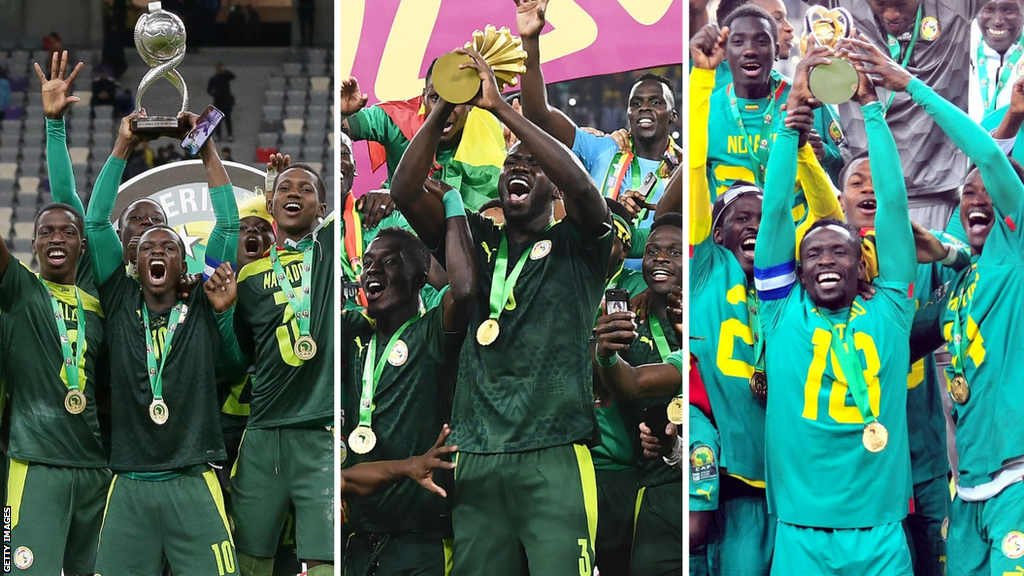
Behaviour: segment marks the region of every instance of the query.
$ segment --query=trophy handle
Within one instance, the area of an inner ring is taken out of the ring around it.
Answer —
[[[181,95],[183,99],[182,106],[180,112],[186,112],[188,104],[188,91],[186,83],[180,74],[175,68],[184,59],[184,50],[182,53],[174,58],[163,63],[159,63],[148,71],[140,82],[139,86],[136,93],[135,104],[136,109],[141,109],[142,96],[152,84],[162,77],[166,77],[174,85]],[[138,44],[138,39],[136,36],[136,41]]]

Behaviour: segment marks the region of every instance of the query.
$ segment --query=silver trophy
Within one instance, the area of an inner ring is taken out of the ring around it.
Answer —
[[[150,13],[141,15],[134,29],[134,39],[137,50],[142,58],[151,68],[141,80],[136,93],[135,106],[137,110],[142,109],[142,96],[150,86],[164,77],[175,86],[183,98],[179,114],[184,113],[188,106],[188,88],[183,78],[176,68],[183,60],[186,50],[186,31],[182,20],[174,14],[163,10],[160,2],[151,2],[147,5]],[[191,128],[187,118],[175,116],[162,116],[155,115],[132,119],[131,126],[133,132],[161,135],[178,134]]]

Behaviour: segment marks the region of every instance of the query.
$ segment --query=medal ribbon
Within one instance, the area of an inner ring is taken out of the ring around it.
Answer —
[[[362,256],[363,246],[361,222],[361,216],[355,207],[355,197],[350,193],[346,199],[342,217],[344,233],[343,244],[343,256],[341,260],[343,271],[351,283],[358,284],[362,268]],[[368,306],[364,290],[359,286],[354,296],[358,304],[363,307]]]
[[[310,305],[311,301],[310,290],[311,267],[314,242],[308,241],[303,252],[301,275],[301,293],[297,295],[286,274],[279,260],[276,249],[271,249],[269,256],[274,272],[292,310],[301,336],[309,336],[310,332]]]
[[[147,369],[154,400],[162,400],[162,374],[168,359],[176,329],[185,319],[183,304],[179,301],[173,308],[169,317],[163,352],[158,363],[155,353],[155,343],[151,332],[148,306],[143,303],[141,316],[143,317],[146,339]]]
[[[652,336],[663,362],[667,362],[668,356],[672,353],[658,318],[652,315],[649,320]]]
[[[995,110],[999,94],[1012,73],[1015,66],[1024,51],[1024,36],[1018,39],[1009,53],[1007,63],[1003,65],[994,93],[990,93],[991,86],[989,85],[984,47],[984,40],[980,41],[977,50],[977,61],[979,69],[980,88],[985,112],[990,113]]]
[[[832,334],[831,345],[831,350],[835,355],[846,378],[848,388],[863,419],[865,426],[870,424],[876,420],[876,416],[871,409],[867,387],[863,372],[863,368],[856,350],[850,324],[852,317],[852,307],[851,312],[847,319],[844,332],[844,337],[841,337],[838,329],[827,317],[821,315],[822,319],[828,323]]]
[[[962,302],[966,297],[969,283],[968,279],[976,274],[977,265],[975,263],[959,282],[955,293],[957,296],[957,307],[955,311],[952,329],[952,334],[955,354],[957,359],[956,365],[954,369],[955,375],[963,377],[965,369],[966,356],[965,351],[966,347],[964,341],[966,337],[960,311],[963,306]],[[969,318],[973,297],[966,305],[966,316]]]
[[[489,300],[490,319],[497,321],[504,307],[507,303],[512,293],[513,289],[536,242],[528,249],[523,252],[510,274],[506,277],[508,258],[508,241],[507,234],[503,228],[501,242],[495,263],[495,267],[492,279]],[[549,224],[546,230],[553,224]]]
[[[901,67],[906,68],[918,38],[922,17],[922,6],[919,4],[916,16],[912,37],[902,62],[900,63]],[[897,60],[901,51],[901,47],[897,38],[890,34],[886,33],[887,39],[887,43],[892,60]],[[883,118],[891,105],[895,96],[895,92],[892,92],[883,110]]]
[[[367,354],[364,364],[362,389],[359,413],[359,425],[370,428],[373,408],[373,398],[385,364],[394,347],[407,327],[420,318],[419,314],[410,318],[393,334],[383,350],[379,360],[375,360],[376,352],[376,331],[371,337],[367,350]]]
[[[765,373],[765,344],[759,318],[758,309],[758,300],[755,291],[748,289],[746,292],[746,300],[749,324],[753,335],[755,354],[755,364],[754,368],[755,372]]]
[[[768,140],[778,116],[779,98],[787,85],[785,80],[780,80],[777,86],[770,90],[757,141],[750,145],[748,134],[734,94],[732,84],[727,86],[727,96],[732,116],[742,135],[747,141],[747,151],[751,164],[751,169],[754,174],[755,182],[760,187],[764,187],[764,173],[769,153],[769,144]]]
[[[84,309],[78,287],[75,287],[75,291],[77,306],[77,334],[76,345],[77,349],[73,355],[65,322],[57,298],[44,280],[39,278],[49,298],[52,308],[61,346],[63,357],[63,370],[66,377],[68,390],[79,390],[78,367],[81,365],[85,346],[85,318]]]
[[[633,141],[630,136],[630,153],[616,152],[607,170],[603,183],[602,195],[617,201],[628,168],[631,174],[631,189],[638,190],[642,182],[639,162],[635,154]],[[660,179],[670,176],[673,168],[669,165],[668,158],[675,159],[675,144],[673,139],[669,136],[669,144],[657,171],[656,176]]]

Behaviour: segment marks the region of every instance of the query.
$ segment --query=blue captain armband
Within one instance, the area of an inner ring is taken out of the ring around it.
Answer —
[[[204,283],[209,280],[223,262],[214,258],[207,254],[205,257],[205,261],[202,278]]]
[[[784,263],[764,268],[755,267],[754,272],[755,286],[760,300],[776,300],[786,297],[797,281],[795,259]]]

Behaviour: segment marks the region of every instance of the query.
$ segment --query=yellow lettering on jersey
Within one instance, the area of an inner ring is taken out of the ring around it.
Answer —
[[[967,320],[967,324],[965,336],[967,340],[966,355],[973,360],[975,367],[979,367],[984,360],[986,355],[984,344],[984,339],[973,317],[969,316]],[[952,345],[953,338],[952,334],[953,322],[946,322],[943,326],[943,331],[944,337],[947,342],[947,349],[951,355],[951,364],[955,370],[959,366],[959,360]]]
[[[913,363],[908,374],[908,390],[915,388],[923,382],[925,374],[925,367],[924,360],[923,358]]]
[[[278,291],[274,293],[275,301],[275,305],[283,306],[283,315],[281,323],[277,328],[275,332],[278,342],[279,351],[282,359],[285,363],[291,366],[301,366],[303,361],[298,358],[294,351],[294,342],[298,337],[299,331],[292,307],[288,304],[287,299],[283,291]]]
[[[1016,566],[1014,571],[1010,572],[1004,571],[1002,576],[1024,576],[1024,568],[1020,567],[1021,566]]]
[[[151,330],[151,334],[154,345],[154,354],[156,359],[159,360],[162,358],[164,349],[165,341],[167,333],[167,326],[162,326]]]
[[[78,322],[78,317],[77,304],[69,305],[68,303],[58,300],[59,308],[60,306],[61,313],[65,320],[76,323]]]
[[[735,351],[737,338],[748,346],[753,346],[753,335],[750,327],[737,318],[729,318],[720,325],[720,333],[716,356],[717,365],[721,373],[727,376],[749,379],[753,373],[754,369],[751,365],[741,360],[733,358]]]
[[[86,370],[88,347],[88,342],[83,339],[83,345],[82,360],[78,365],[78,381],[80,390],[84,393],[87,385]],[[77,345],[78,331],[75,327],[67,330],[71,346],[72,355],[77,357]],[[68,386],[67,375],[65,370],[61,369],[60,374],[61,379],[65,386]]]
[[[739,135],[730,135],[727,139],[727,154],[746,154],[748,150],[747,145],[747,138]]]
[[[728,189],[728,184],[736,180],[746,180],[752,182],[755,180],[753,172],[747,167],[719,164],[714,167],[714,172],[715,180],[721,184],[717,188],[716,195],[720,195]]]
[[[284,271],[291,284],[295,287],[301,282],[302,272],[302,268],[301,259],[284,265]],[[264,290],[274,289],[279,285],[276,275],[273,270],[269,270],[264,273],[262,281]]]
[[[863,423],[863,418],[856,406],[847,404],[848,384],[834,353],[831,350],[831,332],[817,327],[811,341],[814,347],[814,354],[805,385],[805,401],[803,417],[812,420],[818,420],[818,399],[823,382],[826,356],[831,364],[835,379],[829,394],[829,416],[838,423]],[[880,385],[878,375],[880,368],[880,362],[876,346],[869,334],[857,333],[854,337],[854,347],[864,353],[864,375],[868,390],[869,404],[874,414],[880,414]]]
[[[742,284],[737,284],[728,290],[726,294],[726,299],[728,303],[734,305],[746,302],[747,287]]]

